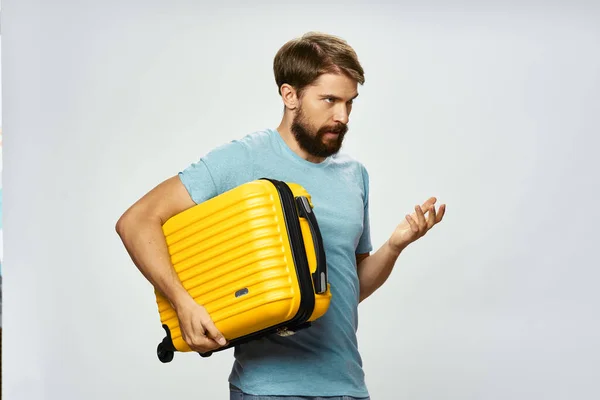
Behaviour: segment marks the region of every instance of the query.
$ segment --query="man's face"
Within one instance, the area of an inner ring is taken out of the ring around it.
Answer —
[[[348,129],[349,116],[351,111],[353,99],[357,97],[357,82],[344,75],[326,74],[320,77],[313,85],[306,88],[300,100],[299,106],[292,122],[291,130],[300,146],[311,155],[317,157],[327,157],[336,153],[340,150],[345,135]]]

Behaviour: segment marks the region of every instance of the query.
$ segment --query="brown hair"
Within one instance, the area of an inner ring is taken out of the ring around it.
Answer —
[[[278,90],[281,96],[281,86],[286,83],[294,87],[297,91],[300,98],[303,90],[310,85],[321,75],[327,73],[344,73],[362,85],[365,81],[363,69],[354,50],[345,40],[329,34],[317,32],[308,32],[301,37],[290,40],[280,48],[274,59],[273,68]]]

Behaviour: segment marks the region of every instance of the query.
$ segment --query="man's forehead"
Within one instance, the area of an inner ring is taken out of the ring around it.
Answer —
[[[326,73],[320,75],[315,81],[315,85],[319,86],[328,85],[335,85],[356,86],[357,82],[353,79],[346,75],[341,73]]]
[[[319,95],[331,95],[348,97],[353,99],[358,96],[357,86],[358,86],[356,81],[342,74],[323,74],[313,84],[314,89],[313,91]]]

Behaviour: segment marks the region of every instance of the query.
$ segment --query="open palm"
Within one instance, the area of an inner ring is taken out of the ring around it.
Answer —
[[[420,206],[416,204],[414,213],[405,216],[405,218],[396,228],[390,239],[390,244],[395,250],[399,251],[426,234],[430,229],[442,220],[447,206],[443,203],[436,212],[435,205],[437,198],[431,197]]]

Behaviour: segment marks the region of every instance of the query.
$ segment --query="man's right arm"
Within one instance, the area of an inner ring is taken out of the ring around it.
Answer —
[[[165,238],[161,227],[169,218],[196,205],[178,176],[173,176],[158,185],[132,205],[119,219],[116,225],[116,230],[135,265],[149,282],[166,297],[178,315],[184,340],[195,350],[200,351],[218,347],[217,342],[205,338],[204,334],[218,341],[222,336],[218,331],[204,308],[196,303],[183,286],[172,265]]]

